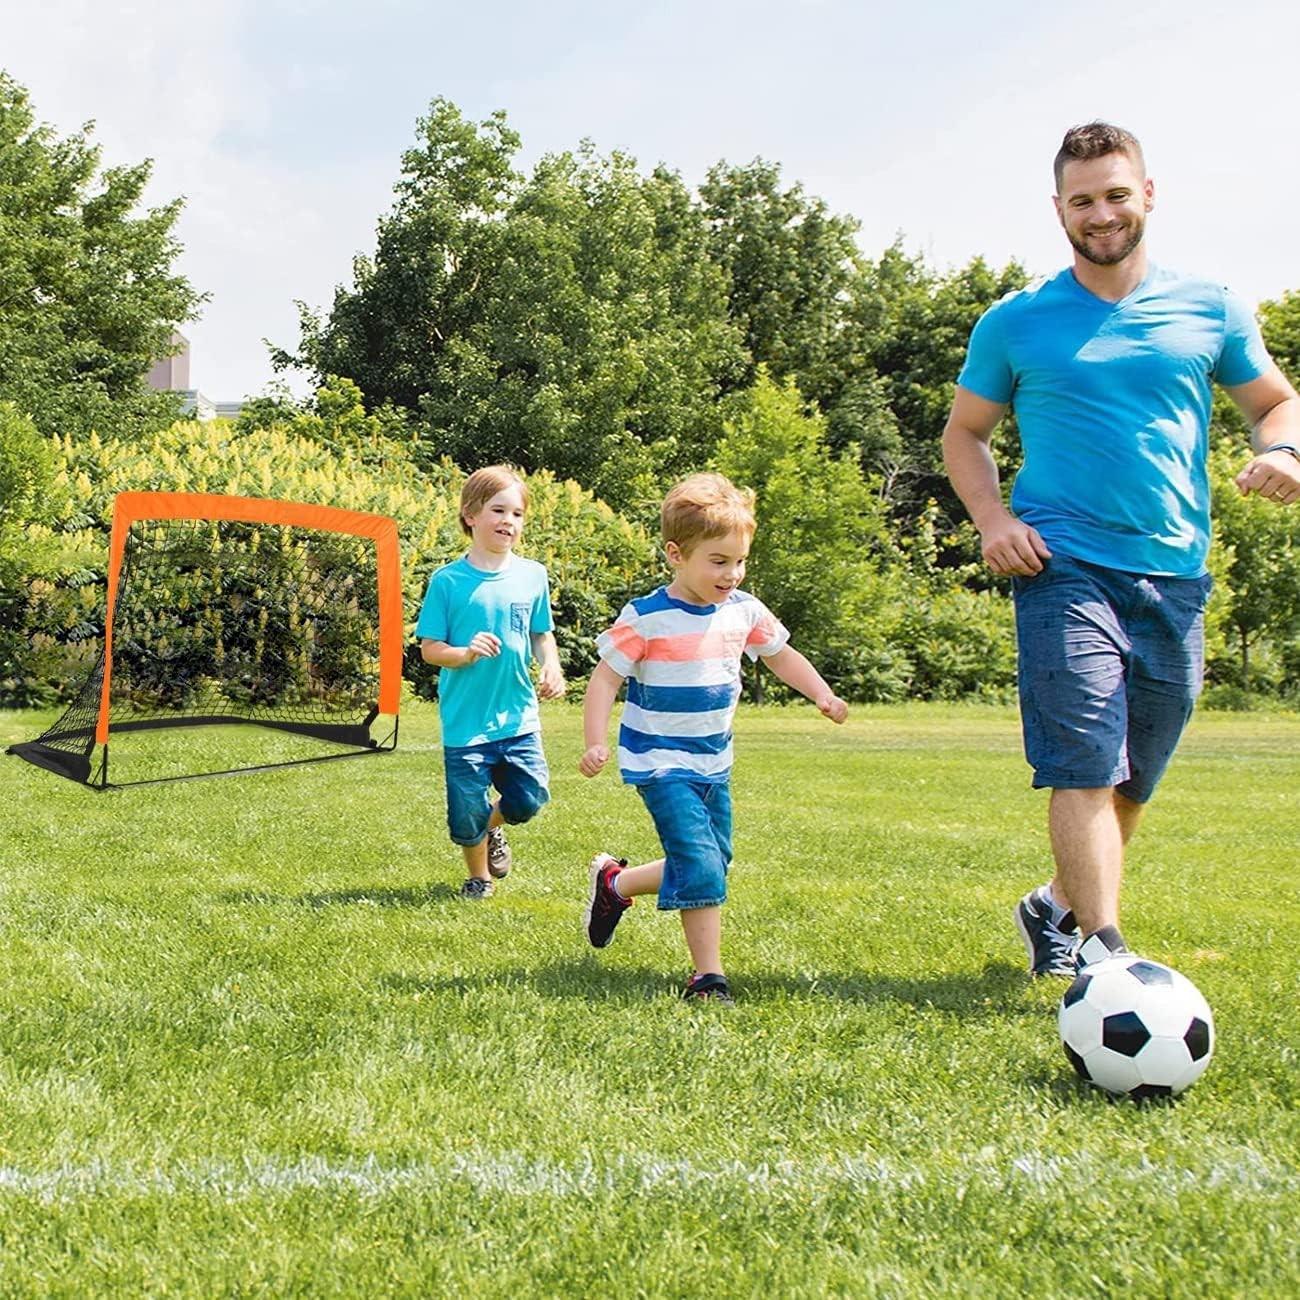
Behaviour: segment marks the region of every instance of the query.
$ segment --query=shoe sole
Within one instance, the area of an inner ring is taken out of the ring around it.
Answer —
[[[1073,966],[1064,969],[1051,967],[1041,970],[1036,967],[1035,947],[1023,915],[1023,903],[1018,903],[1013,912],[1014,921],[1025,948],[1029,963],[1031,977],[1037,978],[1046,977],[1073,978],[1077,972],[1077,968]]]
[[[591,939],[590,926],[599,889],[600,873],[608,862],[617,861],[608,855],[601,854],[591,860],[590,867],[590,878],[591,884],[588,901],[583,916],[583,933],[590,945],[598,949],[607,946],[612,939],[612,931],[603,944],[597,944]]]

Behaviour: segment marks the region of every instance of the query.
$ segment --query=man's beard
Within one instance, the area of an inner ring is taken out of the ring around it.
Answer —
[[[1074,249],[1085,259],[1095,265],[1102,266],[1116,265],[1125,260],[1141,242],[1144,236],[1145,224],[1144,220],[1139,220],[1130,231],[1128,237],[1119,248],[1111,252],[1099,253],[1088,246],[1086,237],[1076,239],[1074,235],[1067,231],[1067,236]]]

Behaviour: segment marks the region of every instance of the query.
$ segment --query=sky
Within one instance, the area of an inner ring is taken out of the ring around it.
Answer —
[[[1032,273],[1050,273],[1069,259],[1051,204],[1051,161],[1067,126],[1101,117],[1122,124],[1141,138],[1157,196],[1147,235],[1154,261],[1221,280],[1254,303],[1300,287],[1297,50],[1300,46],[1300,7],[1271,0],[1095,0],[1085,7],[1032,0],[916,0],[906,5],[865,0],[551,0],[547,3],[402,0],[0,0],[0,66],[29,91],[36,117],[66,137],[93,119],[105,166],[154,161],[148,204],[184,197],[176,268],[211,299],[184,331],[191,343],[191,382],[214,401],[258,394],[274,378],[265,341],[292,350],[299,340],[296,299],[326,310],[358,253],[370,253],[418,119],[438,95],[478,122],[500,108],[523,140],[519,168],[590,139],[601,153],[630,153],[645,171],[664,162],[693,187],[719,159],[738,164],[760,157],[780,165],[782,178],[859,221],[862,252],[873,258],[896,239],[941,271],[981,256],[997,266],[1016,258]],[[291,389],[306,392],[305,376],[289,375]]]

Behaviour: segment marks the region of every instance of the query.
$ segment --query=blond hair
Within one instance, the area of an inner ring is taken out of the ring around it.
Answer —
[[[460,525],[466,535],[472,532],[466,516],[479,513],[489,500],[500,492],[512,487],[519,487],[525,511],[529,504],[529,493],[527,485],[513,466],[503,464],[480,468],[469,475],[462,487],[459,510]]]
[[[724,536],[736,530],[751,539],[756,527],[754,512],[755,493],[749,488],[739,489],[721,474],[701,472],[689,476],[675,485],[666,495],[661,508],[661,532],[664,543],[674,542],[685,556],[701,541]]]

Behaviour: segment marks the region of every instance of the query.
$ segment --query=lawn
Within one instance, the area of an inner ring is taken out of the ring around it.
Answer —
[[[1129,858],[1124,933],[1133,946],[1191,976],[1216,1010],[1218,1052],[1203,1080],[1171,1104],[1115,1104],[1075,1080],[1056,1040],[1057,983],[1030,984],[1009,913],[1018,895],[1047,876],[1043,795],[1029,790],[1013,711],[989,708],[860,709],[839,729],[804,708],[742,710],[737,720],[736,851],[724,936],[736,1010],[680,1002],[686,963],[677,922],[642,899],[600,954],[580,934],[589,858],[599,848],[639,861],[655,852],[648,815],[611,772],[590,783],[576,774],[581,711],[566,702],[543,711],[555,801],[534,824],[514,831],[515,870],[487,903],[459,901],[459,853],[446,842],[436,712],[412,702],[396,753],[236,777],[95,793],[7,756],[0,760],[0,1293],[18,1295],[931,1296],[1293,1296],[1300,1293],[1300,1033],[1296,936],[1300,931],[1300,719],[1290,715],[1198,715]],[[33,737],[53,715],[0,714],[0,746]],[[220,730],[186,738],[201,753],[225,743]]]

